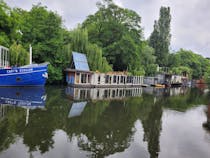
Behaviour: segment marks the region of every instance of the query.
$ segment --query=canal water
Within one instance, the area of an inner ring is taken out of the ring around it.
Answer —
[[[196,88],[176,88],[166,89],[144,88],[116,89],[84,89],[65,87],[48,87],[42,88],[38,87],[30,88],[0,88],[0,158],[83,158],[88,157],[129,158],[179,158],[210,158],[210,93],[206,87]]]

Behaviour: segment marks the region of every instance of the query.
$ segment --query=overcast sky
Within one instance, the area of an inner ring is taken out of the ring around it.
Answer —
[[[153,30],[154,20],[159,18],[159,10],[161,6],[169,6],[171,9],[171,14],[172,18],[171,25],[171,31],[172,37],[170,50],[178,50],[182,48],[193,51],[206,57],[210,57],[210,0],[114,0],[115,3],[122,7],[131,9],[137,12],[141,16],[142,20],[142,26],[144,29],[144,37],[147,39]],[[60,15],[62,16],[65,26],[70,29],[76,27],[78,23],[82,23],[85,18],[90,14],[94,14],[97,10],[95,3],[100,0],[4,0],[10,7],[19,7],[30,11],[32,4],[36,4],[40,2],[44,5],[50,10],[56,11]]]

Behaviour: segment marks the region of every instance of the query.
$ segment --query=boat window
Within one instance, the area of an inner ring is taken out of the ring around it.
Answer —
[[[100,74],[98,77],[98,84],[100,84],[100,79],[101,81],[100,76]]]
[[[110,76],[109,81],[110,84],[112,81],[112,76]]]
[[[127,83],[130,83],[130,76],[127,76]]]
[[[114,76],[113,83],[116,83],[116,76]]]
[[[99,90],[97,90],[97,98],[99,98]]]
[[[81,74],[81,83],[86,83],[87,78],[86,74]]]
[[[16,81],[21,81],[21,79],[22,78],[18,77],[17,76]]]
[[[112,96],[114,99],[115,95],[115,90],[112,90]]]
[[[122,75],[120,80],[122,80],[119,82],[123,83],[124,77]]]
[[[105,83],[108,83],[109,81],[109,75],[106,75],[105,78]]]
[[[108,98],[108,90],[106,90],[108,89],[104,90],[104,98]]]

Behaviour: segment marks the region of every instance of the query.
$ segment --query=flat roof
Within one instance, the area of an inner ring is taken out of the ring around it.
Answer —
[[[95,73],[91,71],[79,70],[68,68],[64,70],[67,72],[78,72],[91,73]]]
[[[0,44],[0,48],[2,48],[8,50],[10,49],[6,47],[5,47],[1,45]]]

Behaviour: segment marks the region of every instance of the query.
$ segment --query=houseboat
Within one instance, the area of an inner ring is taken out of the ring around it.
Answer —
[[[188,77],[184,76],[177,75],[165,74],[158,74],[154,77],[145,77],[144,80],[144,84],[145,84],[156,87],[160,88],[171,87],[175,87],[186,86],[188,82]]]
[[[46,80],[48,77],[47,69],[48,63],[36,64],[32,64],[32,62],[30,59],[30,64],[28,65],[23,66],[19,67],[10,67],[9,62],[9,49],[5,47],[1,46],[0,47],[0,86],[41,86],[45,85],[46,81]],[[32,51],[32,49],[30,49],[31,51]],[[32,52],[30,52],[30,53],[31,54]]]
[[[86,56],[85,54],[78,53],[73,51],[72,56],[72,60],[70,68],[66,68],[66,80],[68,84],[69,85],[75,87],[121,87],[144,86],[143,81],[143,76],[132,76],[127,74],[129,73],[125,72],[112,72],[102,73],[98,72],[90,71]]]

